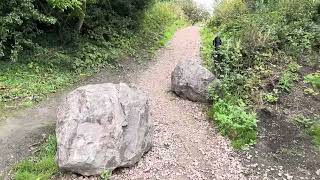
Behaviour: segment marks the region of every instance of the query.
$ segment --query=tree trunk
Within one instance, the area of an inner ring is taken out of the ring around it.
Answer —
[[[82,7],[82,9],[80,9],[80,14],[81,14],[79,18],[79,20],[77,26],[77,30],[80,34],[81,30],[81,29],[83,25],[85,19],[86,11],[86,1],[84,1]]]

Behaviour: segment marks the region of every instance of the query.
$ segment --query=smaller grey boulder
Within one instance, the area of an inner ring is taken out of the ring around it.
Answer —
[[[119,167],[126,167],[131,166],[138,162],[145,152],[149,150],[151,146],[152,128],[153,124],[149,117],[149,109],[148,96],[143,92],[136,88],[123,84],[109,84],[88,85],[77,89],[68,95],[59,110],[56,130],[57,138],[57,157],[58,165],[61,170],[76,173],[87,176],[100,174],[105,170],[113,170]]]
[[[212,83],[216,82],[218,85],[218,81],[212,73],[208,70],[200,65],[199,63],[190,61],[184,61],[186,62],[181,62],[177,65],[172,73],[171,78],[171,87],[172,91],[176,93],[180,97],[188,99],[192,101],[199,102],[208,102],[209,100],[209,87]]]

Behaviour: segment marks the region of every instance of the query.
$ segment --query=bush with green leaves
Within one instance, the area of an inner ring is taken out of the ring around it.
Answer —
[[[43,39],[48,37],[48,35],[56,35],[56,38],[60,40],[60,45],[74,41],[75,37],[84,38],[105,37],[108,42],[111,36],[120,35],[125,32],[135,28],[139,27],[139,18],[145,8],[153,1],[149,0],[115,0],[111,1],[95,0],[48,0],[44,1],[40,0],[3,0],[0,4],[0,55],[1,59],[9,59],[16,62],[24,49],[28,50],[39,46],[37,39]],[[40,33],[46,35],[38,37]]]
[[[42,23],[51,25],[56,23],[56,19],[49,15],[41,13],[36,7],[35,0],[2,0],[0,4],[0,60],[3,59],[5,60],[8,59],[12,61],[17,61],[19,55],[24,48],[31,48],[36,45],[33,44],[32,38],[41,32],[37,28],[37,24]]]
[[[314,59],[319,56],[320,38],[320,20],[319,22],[320,8],[319,1],[309,0],[296,0],[298,1],[284,0],[280,1],[274,0],[263,1],[259,0],[229,0],[227,1],[222,1],[217,5],[213,16],[202,31],[202,55],[204,59],[204,64],[220,79],[221,83],[219,92],[213,92],[215,101],[227,101],[231,98],[245,103],[247,107],[253,107],[263,99],[270,102],[277,101],[280,91],[290,91],[294,84],[298,78],[297,68],[292,65],[304,64],[307,60]],[[264,83],[268,78],[272,79],[280,74],[280,79],[272,80],[273,87],[269,90],[264,90]],[[217,52],[213,47],[212,42],[217,35],[222,39],[222,44]],[[254,112],[254,108],[241,108],[246,113]],[[212,116],[220,125],[221,121],[217,117]],[[273,91],[279,91],[275,95]],[[233,106],[239,106],[236,102]],[[276,74],[275,71],[281,71]],[[263,90],[268,92],[259,92]],[[287,70],[281,70],[287,68]]]
[[[222,134],[227,136],[231,139],[233,147],[238,149],[243,148],[256,142],[256,129],[257,127],[255,114],[246,112],[247,110],[246,105],[241,102],[235,103],[229,100],[225,100],[219,99],[215,103],[212,108],[210,114],[214,119],[217,124],[218,128]]]
[[[117,64],[117,60],[130,57],[137,59],[144,58],[152,53],[158,48],[164,45],[173,35],[176,30],[187,23],[186,17],[181,7],[174,2],[170,1],[162,1],[158,0],[154,1],[123,0],[107,1],[97,0],[87,4],[85,17],[80,34],[75,28],[79,20],[78,16],[73,14],[72,8],[66,5],[64,8],[47,4],[39,4],[47,1],[26,0],[38,13],[49,14],[56,23],[50,24],[41,21],[37,21],[29,17],[20,25],[13,26],[10,30],[0,28],[0,32],[18,32],[21,36],[22,40],[28,40],[30,46],[20,44],[19,52],[15,53],[15,61],[9,61],[11,54],[6,54],[0,59],[0,116],[4,115],[6,110],[11,109],[16,109],[20,107],[29,107],[33,104],[40,101],[44,97],[49,94],[57,91],[88,76],[93,74],[103,68],[108,68]],[[4,41],[7,36],[3,36],[0,40],[0,44],[5,43],[0,48],[5,52],[15,52],[11,43],[17,41],[12,39]],[[19,0],[20,4],[7,5],[20,7],[22,0]],[[26,36],[17,31],[27,31]],[[51,4],[61,2],[52,0]],[[7,13],[12,12],[9,7]],[[34,29],[27,28],[31,25]],[[8,59],[5,62],[1,59]],[[30,34],[28,30],[33,30]],[[42,16],[37,14],[38,18]]]
[[[206,28],[212,34],[211,39],[206,41],[203,49],[213,47],[210,44],[215,36],[219,34],[222,40],[222,45],[218,53],[212,50],[211,56],[206,51],[206,63],[211,65],[210,69],[213,69],[214,73],[222,79],[227,79],[230,83],[231,89],[241,86],[246,86],[247,80],[252,75],[252,71],[259,72],[255,71],[271,63],[277,64],[284,63],[290,63],[290,59],[298,60],[308,58],[309,55],[318,52],[320,42],[319,40],[320,36],[319,31],[320,25],[316,18],[319,14],[316,2],[312,0],[305,0],[291,1],[287,0],[281,1],[249,1],[254,4],[254,9],[250,9],[246,1],[242,0],[232,0],[230,1],[223,1],[218,6],[215,12],[215,15],[208,24]],[[218,54],[222,57],[220,61],[215,60]]]

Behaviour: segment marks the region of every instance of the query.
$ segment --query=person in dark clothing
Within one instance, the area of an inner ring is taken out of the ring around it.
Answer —
[[[220,51],[219,53],[220,49],[221,44],[222,46],[222,41],[219,34],[217,35],[216,36],[213,41],[213,45],[215,53],[214,51],[214,61],[215,59],[218,63],[221,62],[222,58]]]
[[[222,41],[220,37],[218,36],[220,35],[217,35],[214,40],[213,43],[213,45],[215,49],[215,51],[219,51],[221,44],[222,46]]]

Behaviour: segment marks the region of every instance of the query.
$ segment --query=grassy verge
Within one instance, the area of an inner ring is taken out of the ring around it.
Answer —
[[[15,109],[23,107],[29,107],[36,103],[40,101],[48,94],[53,93],[75,82],[82,77],[73,72],[57,68],[53,69],[49,69],[45,66],[41,65],[37,65],[36,67],[32,66],[29,64],[15,64],[13,65],[5,63],[0,63],[0,108],[4,113],[10,109]]]
[[[25,107],[29,107],[45,98],[48,94],[56,92],[77,82],[84,78],[93,74],[103,68],[109,67],[117,63],[117,60],[128,56],[139,59],[153,53],[155,50],[164,45],[171,39],[177,29],[188,24],[181,7],[172,2],[155,1],[149,8],[145,10],[141,16],[140,24],[138,30],[132,31],[123,28],[123,33],[119,35],[114,35],[114,38],[107,41],[93,41],[86,37],[78,38],[73,43],[60,47],[55,34],[45,34],[37,41],[41,46],[37,47],[34,51],[30,52],[26,50],[17,62],[8,62],[0,61],[0,108],[1,113],[0,117],[13,110]]]
[[[12,168],[14,173],[12,177],[16,180],[46,180],[50,179],[54,176],[57,175],[57,177],[62,174],[59,170],[58,166],[56,162],[57,140],[55,136],[56,135],[50,135],[46,141],[46,142],[41,145],[36,153],[35,153],[26,159],[20,162]],[[111,177],[112,173],[112,172],[108,171],[104,171],[99,177],[103,180],[107,180]]]
[[[242,148],[255,142],[256,141],[257,119],[254,114],[255,108],[266,103],[276,103],[281,95],[290,93],[293,88],[300,78],[298,73],[299,69],[302,65],[307,66],[311,69],[319,69],[318,59],[316,60],[319,55],[318,49],[320,43],[319,39],[320,15],[318,10],[320,5],[316,1],[310,0],[301,0],[293,2],[288,0],[282,1],[253,1],[232,0],[228,1],[222,1],[217,7],[214,15],[201,32],[202,38],[202,56],[204,60],[204,64],[220,79],[221,83],[219,91],[212,91],[212,97],[215,102],[210,113],[211,118],[216,122],[221,132],[232,140],[232,144],[237,148]],[[216,36],[220,37],[222,41],[219,51],[214,50],[212,43]],[[304,79],[310,83],[314,88],[317,83],[315,72]]]
[[[178,20],[176,21],[171,25],[167,27],[165,33],[164,31],[163,38],[159,41],[159,45],[162,46],[166,45],[166,43],[172,39],[174,35],[178,28],[182,27],[186,25],[186,22],[182,20]]]
[[[201,32],[201,44],[202,42],[201,50],[201,54],[203,61],[204,65],[208,68],[213,68],[213,66],[214,66],[212,57],[213,43],[212,43],[215,37],[215,33],[217,33],[217,30],[213,27],[206,26],[202,28],[200,34]]]
[[[54,174],[58,173],[58,168],[56,162],[55,163],[56,147],[57,145],[55,136],[49,136],[49,137],[45,143],[40,147],[39,151],[32,156],[16,165],[14,168],[15,173],[14,175],[14,179],[19,180],[43,180],[50,179]]]

